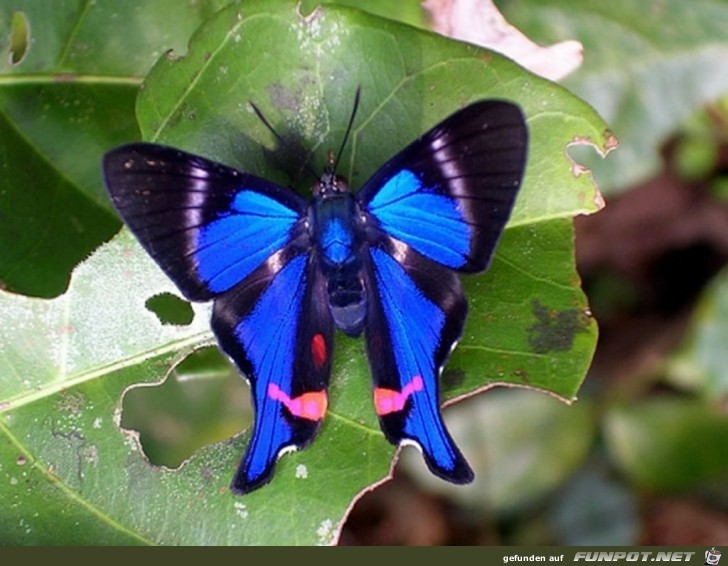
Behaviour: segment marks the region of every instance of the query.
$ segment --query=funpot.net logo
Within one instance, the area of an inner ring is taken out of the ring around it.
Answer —
[[[617,561],[640,562],[688,562],[697,552],[675,551],[629,551],[595,552],[582,551],[574,553],[574,562],[612,562]]]

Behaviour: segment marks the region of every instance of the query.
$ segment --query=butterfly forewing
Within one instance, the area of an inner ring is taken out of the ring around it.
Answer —
[[[452,115],[419,138],[385,164],[364,186],[357,196],[363,207],[370,214],[369,232],[379,231],[411,247],[431,260],[458,271],[475,272],[485,269],[513,208],[525,167],[528,138],[525,120],[518,106],[504,101],[489,100],[475,103]]]
[[[148,252],[190,300],[208,300],[228,290],[250,274],[272,254],[305,234],[302,218],[308,204],[295,193],[264,180],[212,161],[176,149],[154,144],[139,143],[119,147],[104,157],[104,176],[113,202],[123,219]]]

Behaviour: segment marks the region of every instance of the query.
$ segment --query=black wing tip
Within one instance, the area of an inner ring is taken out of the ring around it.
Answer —
[[[519,119],[525,123],[525,114],[521,106],[516,102],[512,100],[496,98],[489,98],[476,101],[463,108],[463,110],[467,110],[475,112],[489,112],[510,115],[515,119]]]
[[[235,495],[245,495],[254,491],[262,487],[270,482],[274,474],[274,463],[270,464],[262,472],[255,476],[249,477],[249,471],[241,464],[236,473],[230,485],[230,491]]]
[[[196,155],[188,153],[177,148],[165,145],[148,142],[131,142],[113,148],[105,153],[102,158],[103,169],[107,170],[110,168],[124,168],[124,163],[131,158],[160,159],[168,159],[172,158],[177,159],[181,157],[203,159]]]
[[[472,469],[467,462],[463,460],[450,475],[448,479],[452,483],[460,485],[464,485],[472,483],[475,479],[475,475]]]
[[[141,158],[149,160],[167,158],[173,155],[178,156],[183,153],[177,149],[162,145],[144,142],[133,142],[115,147],[104,154],[102,158],[102,173],[107,187],[112,194],[120,190],[123,185],[122,181],[132,168],[133,160]]]
[[[475,477],[473,470],[463,456],[458,453],[455,458],[451,467],[446,467],[425,455],[425,462],[429,470],[436,476],[444,480],[457,485],[464,485],[472,483]]]
[[[519,169],[523,170],[525,166],[529,135],[526,116],[522,107],[514,101],[503,99],[485,99],[472,103],[453,115],[457,115],[461,118],[476,119],[481,118],[487,121],[490,128],[505,128],[509,131],[511,150],[523,150],[522,161]]]

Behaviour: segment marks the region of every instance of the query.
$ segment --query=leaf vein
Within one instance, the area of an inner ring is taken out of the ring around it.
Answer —
[[[69,486],[58,476],[54,474],[46,467],[40,464],[39,461],[28,448],[13,435],[10,429],[0,422],[0,432],[20,451],[27,461],[32,462],[32,467],[38,470],[49,482],[57,487],[68,499],[99,519],[99,520],[120,532],[148,546],[156,546],[155,542],[147,538],[123,525],[99,508],[80,496],[80,494]]]

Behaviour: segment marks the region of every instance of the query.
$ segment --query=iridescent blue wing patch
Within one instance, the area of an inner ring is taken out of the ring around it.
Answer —
[[[307,202],[294,193],[273,183],[179,150],[154,144],[138,143],[120,147],[108,153],[104,159],[104,176],[113,202],[123,219],[148,252],[190,300],[208,300],[230,289],[249,275],[275,252],[305,234],[302,217],[306,210]]]
[[[255,419],[250,442],[232,484],[233,491],[245,494],[271,480],[277,458],[286,451],[305,447],[314,439],[327,409],[327,388],[331,371],[331,351],[333,347],[333,327],[326,300],[326,282],[305,250],[292,246],[273,256],[240,284],[215,302],[212,320],[212,326],[222,348],[249,378],[255,411]]]
[[[519,106],[504,101],[488,100],[475,103],[452,115],[419,138],[385,164],[364,186],[356,196],[370,215],[369,228],[370,233],[376,230],[414,249],[427,258],[451,269],[467,272],[477,272],[485,269],[513,208],[525,167],[528,139],[527,126]]]
[[[374,385],[374,405],[384,434],[392,444],[411,443],[419,447],[430,470],[439,477],[455,483],[467,483],[473,479],[473,473],[445,427],[440,411],[439,376],[454,344],[461,334],[467,311],[467,303],[459,280],[455,273],[428,260],[416,251],[374,246],[369,251],[369,268],[371,287],[368,303],[366,334],[367,351]]]

